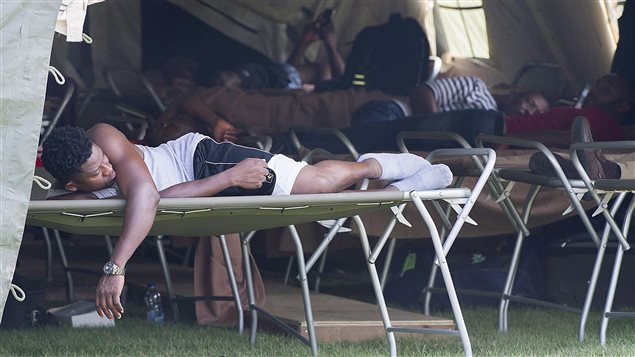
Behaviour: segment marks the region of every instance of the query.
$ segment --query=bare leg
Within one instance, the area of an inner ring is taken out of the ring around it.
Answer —
[[[382,169],[378,161],[374,159],[370,159],[362,162],[352,162],[332,160],[327,160],[311,165],[305,166],[298,175],[291,192],[293,194],[324,193],[330,193],[339,192],[348,188],[361,180],[366,178],[373,179],[377,178],[382,174]]]
[[[376,159],[368,159],[361,162],[350,162],[330,160],[323,161],[313,166],[306,166],[300,171],[290,194],[327,193],[335,193],[346,189],[365,178],[374,179],[381,175],[382,167]],[[445,165],[440,164],[426,166],[414,174],[389,184],[383,190],[398,190],[407,192],[414,190],[421,191],[434,190],[446,187],[451,184],[453,177],[451,170]]]

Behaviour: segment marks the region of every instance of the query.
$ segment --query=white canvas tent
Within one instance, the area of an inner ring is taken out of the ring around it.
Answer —
[[[56,21],[61,0],[45,1],[0,1],[0,257],[0,319],[8,295],[23,231],[41,122],[48,68]],[[454,74],[470,74],[480,76],[490,85],[500,82],[510,82],[515,72],[528,60],[540,60],[558,63],[564,68],[570,88],[577,89],[609,71],[616,40],[609,23],[604,0],[572,1],[523,0],[517,1],[482,0],[482,8],[485,18],[489,59],[456,59],[445,66]],[[306,12],[317,14],[327,7],[337,11],[333,19],[337,31],[341,52],[345,56],[351,48],[346,45],[362,27],[385,22],[390,13],[397,12],[417,19],[423,24],[435,52],[446,45],[446,35],[454,29],[450,18],[437,17],[435,0],[405,1],[325,0],[279,1],[168,0],[219,31],[275,60],[285,60],[293,45],[288,33],[299,29],[306,20]],[[141,69],[141,14],[139,0],[109,0],[88,9],[90,24],[88,32],[94,40],[91,48],[93,60],[94,86],[105,85],[99,76],[103,68],[108,66]],[[53,61],[65,75],[72,77],[77,71],[59,55]],[[306,54],[314,60],[325,56],[318,45]],[[481,2],[473,0],[457,0],[455,3],[469,6]],[[85,0],[67,0],[85,6],[91,1]]]

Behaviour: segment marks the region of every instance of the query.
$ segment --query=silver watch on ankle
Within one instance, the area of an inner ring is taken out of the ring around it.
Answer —
[[[106,275],[117,275],[124,276],[125,274],[126,269],[118,266],[118,265],[111,261],[108,262],[103,265],[103,273]]]

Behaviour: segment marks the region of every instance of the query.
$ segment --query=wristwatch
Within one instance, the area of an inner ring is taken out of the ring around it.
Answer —
[[[103,273],[106,275],[117,275],[124,276],[125,274],[126,269],[118,266],[118,265],[111,261],[108,262],[103,265]]]

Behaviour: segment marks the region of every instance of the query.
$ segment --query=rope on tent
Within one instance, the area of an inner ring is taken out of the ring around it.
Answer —
[[[39,187],[45,190],[46,190],[50,189],[52,185],[51,184],[49,181],[42,177],[35,175],[34,174],[33,180]]]
[[[25,301],[26,295],[23,289],[21,289],[18,285],[11,283],[10,286],[10,291],[15,299],[19,302]]]
[[[91,37],[84,33],[82,33],[82,38],[84,42],[88,44],[92,44],[93,43],[93,39]]]
[[[65,83],[65,78],[60,71],[56,68],[52,66],[49,66],[49,71],[53,76],[58,84],[60,85],[64,85]]]

